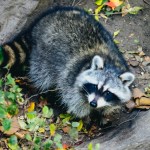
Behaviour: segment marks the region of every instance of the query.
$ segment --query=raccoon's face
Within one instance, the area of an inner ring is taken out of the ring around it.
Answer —
[[[81,73],[78,77],[76,82],[79,88],[79,90],[82,95],[89,103],[91,107],[98,108],[110,105],[113,105],[125,102],[131,99],[131,92],[129,88],[130,84],[134,81],[134,76],[132,73],[128,72],[124,73],[118,77],[114,71],[110,69],[109,71],[107,68],[103,68],[104,64],[103,59],[99,56],[95,55],[92,61],[92,63],[91,68]]]

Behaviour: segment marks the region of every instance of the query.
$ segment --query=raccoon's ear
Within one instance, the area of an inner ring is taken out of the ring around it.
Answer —
[[[129,86],[131,85],[135,78],[135,77],[132,73],[128,72],[126,72],[124,73],[119,76],[122,81],[124,85]]]
[[[103,59],[99,56],[97,55],[95,56],[94,57],[92,60],[91,68],[92,70],[103,69],[104,63]]]

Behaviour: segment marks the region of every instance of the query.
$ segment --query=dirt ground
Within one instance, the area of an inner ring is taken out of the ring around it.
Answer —
[[[146,56],[150,56],[150,45],[149,47],[150,39],[150,3],[148,0],[144,1],[145,0],[140,0],[132,1],[134,0],[129,0],[131,6],[140,6],[144,9],[136,15],[127,15],[123,17],[120,15],[114,15],[110,17],[106,20],[102,18],[99,19],[109,31],[110,31],[113,35],[114,31],[120,30],[119,35],[115,38],[120,42],[118,45],[120,49],[123,53],[131,68],[131,69],[136,76],[136,81],[134,86],[139,87],[143,91],[145,87],[147,87],[150,83],[150,62],[148,63],[145,62],[138,57],[132,56],[134,55],[130,52],[142,50]],[[128,119],[132,120],[122,124],[118,127],[110,130],[103,135],[92,140],[93,141],[88,141],[80,145],[75,149],[80,150],[86,150],[89,142],[95,143],[100,143],[100,149],[103,150],[135,150],[133,149],[140,150],[150,150],[150,145],[149,141],[150,137],[150,111],[143,111],[138,113],[136,112],[126,116],[128,121]],[[14,21],[10,21],[4,22],[3,19],[7,16],[17,16],[16,14],[10,13],[13,6],[8,2],[10,6],[9,9],[3,9],[7,2],[0,2],[4,6],[0,5],[1,11],[1,16],[3,17],[0,22],[0,44],[5,42],[16,33],[20,31],[22,27],[27,27],[38,14],[45,10],[54,5],[72,5],[77,6],[88,9],[90,8],[95,9],[94,0],[40,0],[35,1],[27,0],[23,2],[26,3],[30,2],[31,5],[30,8],[24,4],[19,4],[23,1],[18,0],[18,5],[24,6],[26,11],[28,7],[28,10],[25,15],[22,11],[23,15],[18,17],[20,19],[16,19],[16,24]],[[19,14],[18,10],[14,9],[13,12],[17,11]],[[136,115],[136,119],[131,119],[135,117]]]

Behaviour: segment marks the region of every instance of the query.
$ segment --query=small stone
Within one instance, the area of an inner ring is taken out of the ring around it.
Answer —
[[[131,66],[136,67],[139,65],[139,62],[135,60],[130,60],[129,62]]]

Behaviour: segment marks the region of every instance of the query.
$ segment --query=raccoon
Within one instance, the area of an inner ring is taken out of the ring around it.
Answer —
[[[115,106],[130,100],[131,94],[130,86],[134,80],[134,76],[130,71],[127,63],[116,45],[113,41],[113,39],[109,32],[104,28],[102,24],[94,19],[94,17],[83,10],[75,7],[56,7],[43,14],[32,24],[30,28],[13,40],[21,39],[19,43],[21,42],[20,46],[13,44],[16,49],[21,51],[19,54],[21,62],[23,51],[23,46],[26,49],[30,49],[29,60],[29,70],[28,74],[35,87],[40,90],[43,91],[47,90],[55,86],[61,98],[61,103],[67,107],[68,112],[73,114],[77,117],[82,118],[89,116],[92,111],[98,110],[106,106]],[[12,49],[12,42],[7,47],[6,43],[2,46],[6,51],[11,48]],[[11,63],[10,63],[12,67],[16,62]],[[26,61],[24,56],[22,62]]]

